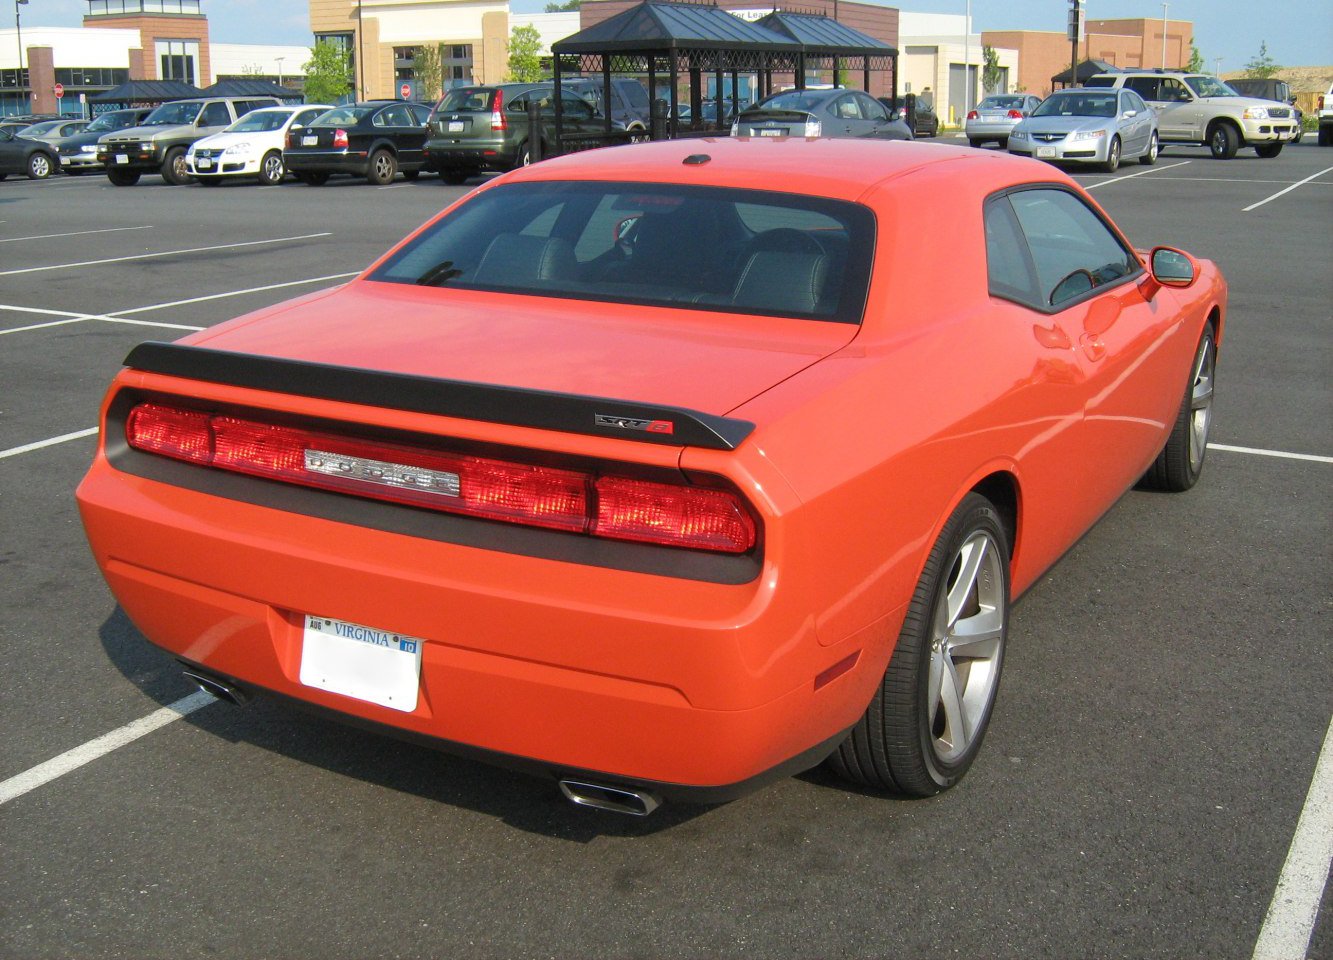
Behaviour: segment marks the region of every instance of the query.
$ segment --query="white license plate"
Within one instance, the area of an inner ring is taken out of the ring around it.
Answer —
[[[782,129],[761,129],[757,132],[762,136],[782,136],[786,131]]]
[[[423,641],[417,638],[335,619],[305,615],[299,680],[303,684],[405,712],[412,712],[417,707]]]
[[[128,156],[124,154],[116,154],[115,157],[115,162],[118,164],[128,164],[129,160]]]
[[[1049,146],[1037,147],[1036,154],[1037,158],[1055,158],[1057,153],[1056,148]]]
[[[318,142],[318,135],[309,135],[307,136],[303,136],[301,141],[303,146],[315,146]]]
[[[199,169],[210,169],[213,165],[212,159],[208,158],[198,158],[196,161],[196,167]]]
[[[447,132],[462,132],[465,125],[463,121],[448,121]]]

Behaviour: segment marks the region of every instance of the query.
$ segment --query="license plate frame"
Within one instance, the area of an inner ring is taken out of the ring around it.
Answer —
[[[447,132],[453,133],[458,132],[463,132],[465,128],[465,123],[461,119],[456,121],[448,121],[447,128]]]
[[[1057,151],[1055,147],[1051,146],[1039,146],[1036,150],[1036,156],[1040,159],[1052,159],[1056,157]]]
[[[303,621],[299,680],[304,685],[407,713],[415,711],[419,700],[423,641],[419,638],[332,618],[305,614]]]
[[[318,135],[307,135],[302,137],[301,142],[302,146],[310,147],[318,145]]]
[[[784,128],[761,128],[758,131],[759,136],[774,137],[784,136],[787,132]]]
[[[213,166],[213,160],[210,158],[196,158],[196,167],[199,169],[211,169]]]
[[[129,158],[127,154],[115,154],[115,164],[129,164]]]

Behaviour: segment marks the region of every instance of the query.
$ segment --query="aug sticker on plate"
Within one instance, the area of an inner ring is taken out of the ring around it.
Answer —
[[[299,680],[303,684],[405,712],[412,712],[417,707],[423,641],[418,638],[335,619],[305,615]]]

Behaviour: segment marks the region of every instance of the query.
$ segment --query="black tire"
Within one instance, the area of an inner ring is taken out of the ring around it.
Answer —
[[[55,170],[60,168],[58,160],[54,162],[49,154],[39,150],[34,152],[28,157],[27,170],[27,177],[32,180],[48,179]]]
[[[330,175],[328,172],[320,171],[303,171],[295,174],[298,180],[309,186],[321,186],[328,182]]]
[[[1151,135],[1147,152],[1138,158],[1141,165],[1150,166],[1154,165],[1160,152],[1160,143],[1157,133],[1154,131]]]
[[[186,149],[177,147],[168,151],[163,161],[160,171],[163,178],[170,185],[183,185],[189,183],[193,179],[188,173],[186,165]]]
[[[138,183],[141,175],[138,171],[121,170],[113,167],[107,169],[107,176],[109,181],[114,185],[120,187],[132,186]]]
[[[979,751],[989,720],[1002,669],[1009,604],[1009,548],[1003,520],[993,505],[979,494],[969,493],[948,520],[927,559],[881,685],[864,714],[827,762],[843,778],[880,790],[915,797],[931,796],[951,787],[963,777]],[[968,626],[960,635],[954,629],[965,620]],[[952,599],[953,621],[947,618]],[[977,630],[981,639],[969,638]],[[965,649],[978,655],[959,653]]]
[[[1325,147],[1333,145],[1333,126],[1321,124],[1318,129],[1317,136],[1317,142],[1318,146]]]
[[[516,162],[516,167],[525,167],[531,165],[532,161],[531,154],[528,144],[525,142],[519,146]]]
[[[1277,157],[1282,151],[1284,144],[1281,142],[1259,145],[1255,147],[1256,154],[1261,158],[1270,159]]]
[[[397,163],[395,155],[386,149],[378,149],[371,154],[368,163],[366,177],[368,183],[379,186],[388,185],[392,182],[397,172]]]
[[[4,173],[0,173],[0,181],[2,181],[6,178],[8,174]]]
[[[980,139],[974,138],[968,138],[969,145],[974,148],[980,148],[985,141]]]
[[[1007,136],[997,141],[998,147],[1001,150],[1007,150],[1008,140]]]
[[[403,179],[410,182],[417,180],[420,175],[420,170],[406,170],[402,171]]]
[[[937,118],[932,124],[930,128],[929,137],[934,138],[938,136],[939,130],[939,122]]]
[[[1118,170],[1120,163],[1122,146],[1120,138],[1114,135],[1108,148],[1108,158],[1102,165],[1102,169],[1108,173],[1113,173]]]
[[[1217,159],[1232,159],[1236,154],[1240,145],[1240,137],[1238,132],[1231,124],[1224,122],[1217,122],[1210,130],[1208,134],[1208,145],[1213,157]]]
[[[439,174],[443,183],[450,185],[462,185],[466,180],[475,175],[475,171],[469,169],[451,168],[444,168]]]
[[[272,150],[265,154],[261,161],[257,178],[260,185],[271,186],[281,183],[286,173],[285,161],[280,150]]]
[[[1201,475],[1207,448],[1207,440],[1211,421],[1216,369],[1216,347],[1214,326],[1210,320],[1205,326],[1191,365],[1189,378],[1175,423],[1164,447],[1139,484],[1140,488],[1176,492],[1182,492],[1193,487]]]

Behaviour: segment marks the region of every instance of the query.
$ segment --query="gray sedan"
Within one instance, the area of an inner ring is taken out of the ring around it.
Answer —
[[[732,136],[778,137],[786,136],[891,139],[910,140],[914,137],[904,121],[891,118],[888,109],[879,101],[860,90],[834,89],[789,90],[771,96],[744,110],[732,127]]]
[[[1030,115],[1041,102],[1041,98],[1025,93],[993,94],[987,97],[967,114],[964,123],[964,132],[971,146],[976,147],[990,140],[996,141],[1002,150],[1006,147],[1009,134],[1020,121]]]
[[[1134,91],[1126,89],[1072,88],[1052,93],[1030,116],[1015,127],[1008,139],[1008,152],[1047,160],[1096,164],[1108,172],[1114,172],[1122,160],[1135,159],[1146,165],[1155,164],[1159,147],[1156,115]]]

